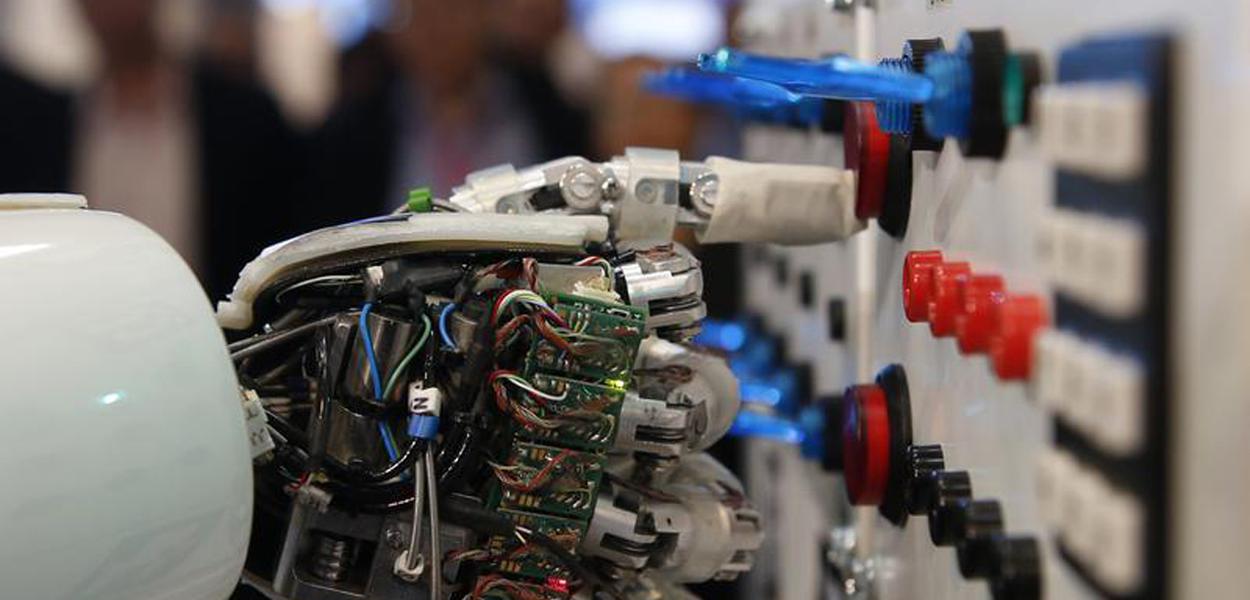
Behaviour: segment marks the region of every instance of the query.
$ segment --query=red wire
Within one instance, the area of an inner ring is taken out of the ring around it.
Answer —
[[[505,289],[496,299],[493,304],[491,314],[491,323],[494,324],[498,323],[500,307],[504,298],[516,289],[512,288],[510,289]]]
[[[532,492],[546,483],[546,479],[549,479],[555,468],[573,454],[572,450],[561,450],[560,453],[525,483],[510,487],[524,493]]]
[[[501,344],[517,329],[531,319],[531,315],[521,315],[514,318],[496,331],[496,347]]]

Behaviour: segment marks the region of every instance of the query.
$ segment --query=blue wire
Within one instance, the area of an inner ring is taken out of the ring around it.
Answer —
[[[441,311],[438,322],[440,335],[445,346],[452,348],[456,347],[455,341],[451,336],[447,327],[447,320],[450,314],[456,307],[456,303],[450,303]]]
[[[379,421],[378,423],[383,443],[389,459],[393,462],[397,460],[398,456],[398,450],[389,427],[383,421]]]
[[[363,343],[371,373],[371,380],[375,398],[382,400],[382,395],[383,391],[380,370],[373,345],[373,341],[368,326],[367,319],[373,308],[373,303],[366,303],[362,308],[360,315],[359,322],[360,336]]]
[[[376,355],[372,338],[368,328],[368,317],[374,305],[370,302],[366,302],[362,308],[359,321],[360,338],[364,346],[370,370],[372,385],[375,397],[382,402],[386,402],[383,398],[382,378]],[[378,421],[378,427],[388,456],[393,462],[398,456],[398,451],[389,428],[384,421]]]

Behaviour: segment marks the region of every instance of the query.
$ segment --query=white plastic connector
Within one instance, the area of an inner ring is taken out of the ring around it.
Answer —
[[[1064,451],[1048,447],[1039,454],[1037,468],[1037,489],[1039,509],[1044,523],[1051,528],[1057,530],[1061,528],[1065,518],[1066,487],[1070,482],[1077,467],[1073,459]]]
[[[1041,268],[1056,288],[1104,314],[1115,317],[1129,317],[1140,311],[1144,301],[1147,270],[1145,233],[1137,222],[1057,208],[1045,217],[1039,231],[1036,248]]]
[[[1091,300],[1105,313],[1115,316],[1131,316],[1139,310],[1144,300],[1146,267],[1146,244],[1141,226],[1133,222],[1099,217],[1097,221],[1098,242],[1093,245],[1090,259],[1091,275],[1102,284],[1092,289]]]
[[[1033,354],[1034,364],[1034,397],[1041,407],[1053,413],[1063,412],[1066,398],[1063,392],[1063,358],[1068,341],[1068,335],[1058,330],[1046,329],[1035,337]]]
[[[1125,357],[1108,355],[1097,377],[1097,393],[1101,396],[1104,411],[1102,417],[1095,422],[1095,437],[1104,448],[1116,454],[1129,454],[1140,449],[1145,437],[1145,390],[1143,369],[1137,362]]]
[[[1099,475],[1073,461],[1073,469],[1068,472],[1068,480],[1063,484],[1062,515],[1060,526],[1060,537],[1071,552],[1085,562],[1097,554],[1101,542],[1096,525],[1098,505],[1105,497],[1104,491],[1105,485]]]
[[[1135,360],[1063,330],[1051,330],[1038,335],[1034,345],[1035,369],[1035,397],[1039,405],[1057,415],[1101,449],[1115,455],[1124,456],[1139,451],[1145,436],[1145,392],[1143,367]]]
[[[1040,456],[1038,487],[1040,509],[1048,525],[1057,531],[1066,548],[1098,581],[1111,590],[1129,596],[1140,587],[1142,580],[1141,551],[1144,519],[1142,505],[1134,497],[1116,489],[1099,473],[1083,465],[1067,452],[1059,449],[1049,449]]]
[[[1142,584],[1143,512],[1141,504],[1134,498],[1107,487],[1097,510],[1097,527],[1101,532],[1102,544],[1100,550],[1091,560],[1095,576],[1109,589],[1123,595],[1132,595]]]
[[[1035,114],[1042,150],[1058,167],[1110,180],[1124,180],[1139,176],[1145,170],[1149,149],[1147,136],[1149,103],[1147,94],[1137,83],[1121,81],[1066,83],[1042,86],[1035,92],[1036,104]]]
[[[256,459],[275,449],[275,443],[269,430],[267,419],[262,403],[257,393],[253,390],[246,389],[242,391],[241,397],[247,435],[252,459]]]
[[[333,495],[327,491],[313,484],[306,484],[299,487],[295,494],[295,501],[301,504],[306,505],[323,514],[327,512],[333,499]]]

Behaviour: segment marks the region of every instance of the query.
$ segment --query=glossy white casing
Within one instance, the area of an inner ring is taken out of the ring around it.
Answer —
[[[42,599],[218,599],[228,596],[238,579],[247,546],[251,515],[252,479],[236,377],[207,297],[177,253],[153,232],[125,216],[74,208],[73,197],[52,196],[42,209],[38,197],[0,197],[0,475],[0,597]]]

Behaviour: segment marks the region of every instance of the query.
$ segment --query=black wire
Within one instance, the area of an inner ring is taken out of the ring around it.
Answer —
[[[413,501],[413,486],[411,481],[398,481],[369,487],[348,485],[341,482],[331,481],[324,485],[332,495],[331,504],[349,513],[386,514],[397,512],[410,507]]]
[[[376,471],[348,465],[328,455],[323,458],[326,474],[334,479],[338,479],[357,486],[376,487],[393,479],[409,469],[413,463],[418,450],[418,440],[413,440],[395,461]],[[308,453],[308,439],[305,433],[287,420],[267,410],[266,413],[271,425],[293,446]]]
[[[463,435],[454,437],[452,443],[443,444],[439,457],[439,462],[447,464],[445,468],[440,464],[439,483],[440,489],[452,491],[460,487],[480,469],[482,462],[482,430],[471,423],[462,425]]]

